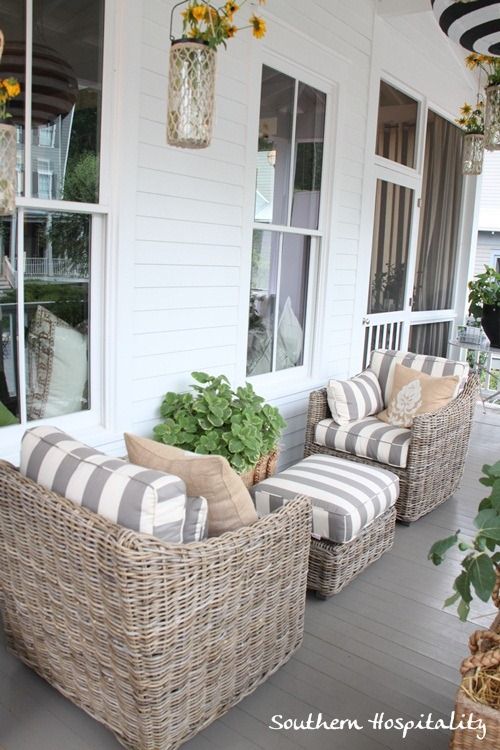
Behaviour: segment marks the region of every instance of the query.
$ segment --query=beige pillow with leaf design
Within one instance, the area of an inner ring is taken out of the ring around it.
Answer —
[[[393,425],[408,428],[412,426],[413,420],[418,415],[435,412],[450,402],[457,394],[460,380],[457,375],[440,377],[434,377],[396,363],[392,389],[387,409],[378,414],[376,418]]]

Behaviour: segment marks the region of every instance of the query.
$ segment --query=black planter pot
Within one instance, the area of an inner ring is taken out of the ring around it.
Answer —
[[[500,306],[484,305],[483,308],[483,314],[481,319],[481,323],[484,331],[489,340],[491,347],[500,348]]]

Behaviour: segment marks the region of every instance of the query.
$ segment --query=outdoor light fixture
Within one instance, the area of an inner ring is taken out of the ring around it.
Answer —
[[[431,0],[433,11],[443,32],[453,41],[466,49],[480,54],[493,55],[500,55],[500,0]]]

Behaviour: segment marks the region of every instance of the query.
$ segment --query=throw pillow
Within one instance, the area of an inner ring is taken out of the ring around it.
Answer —
[[[149,533],[166,542],[183,542],[186,510],[185,483],[178,477],[158,471],[148,470],[120,459],[108,456],[93,448],[74,440],[69,435],[54,427],[44,426],[30,429],[22,436],[20,472],[42,486],[64,496],[73,502],[101,515],[111,521],[135,531]]]
[[[431,413],[441,408],[450,402],[456,394],[460,379],[458,375],[439,377],[434,377],[396,363],[394,377],[388,407],[376,416],[381,420],[393,425],[408,428],[412,426],[413,420],[417,415]]]
[[[27,407],[28,419],[48,418],[82,410],[88,375],[87,356],[87,336],[77,331],[44,307],[39,304],[29,330],[28,339],[29,384],[27,398]]]
[[[208,535],[214,536],[254,523],[257,519],[257,514],[249,493],[242,481],[224,457],[216,455],[203,455],[192,453],[148,439],[125,433],[125,439],[129,460],[142,466],[172,473],[180,477],[185,481],[188,495],[203,495],[208,501]]]
[[[347,381],[330,380],[327,387],[327,399],[333,419],[340,425],[345,425],[354,420],[362,419],[380,412],[384,405],[380,386],[377,377],[369,368]]]

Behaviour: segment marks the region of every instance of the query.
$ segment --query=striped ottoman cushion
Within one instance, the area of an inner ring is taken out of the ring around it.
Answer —
[[[22,438],[20,472],[44,487],[66,497],[73,502],[99,514],[111,521],[128,528],[153,535],[164,541],[172,542],[197,541],[205,536],[207,516],[207,504],[204,498],[186,498],[184,482],[174,475],[143,468],[120,459],[110,457],[95,449],[77,441],[55,427],[46,426],[29,429]]]
[[[299,494],[308,496],[312,503],[313,534],[336,543],[346,543],[356,538],[360,532],[394,505],[399,493],[399,478],[390,471],[325,455],[311,455],[286,470],[255,485],[251,491],[259,515],[265,515],[279,508]]]
[[[408,451],[411,438],[411,430],[406,428],[386,424],[375,417],[369,417],[340,426],[332,419],[326,419],[317,423],[315,431],[315,442],[320,445],[361,457],[375,460],[388,465],[403,468],[407,466]]]
[[[460,379],[457,392],[461,392],[465,386],[469,372],[469,365],[464,362],[460,362],[443,358],[391,350],[374,350],[371,355],[370,368],[377,375],[384,399],[385,408],[387,407],[391,395],[395,366],[398,363],[434,377],[439,377],[451,375],[458,375]]]

